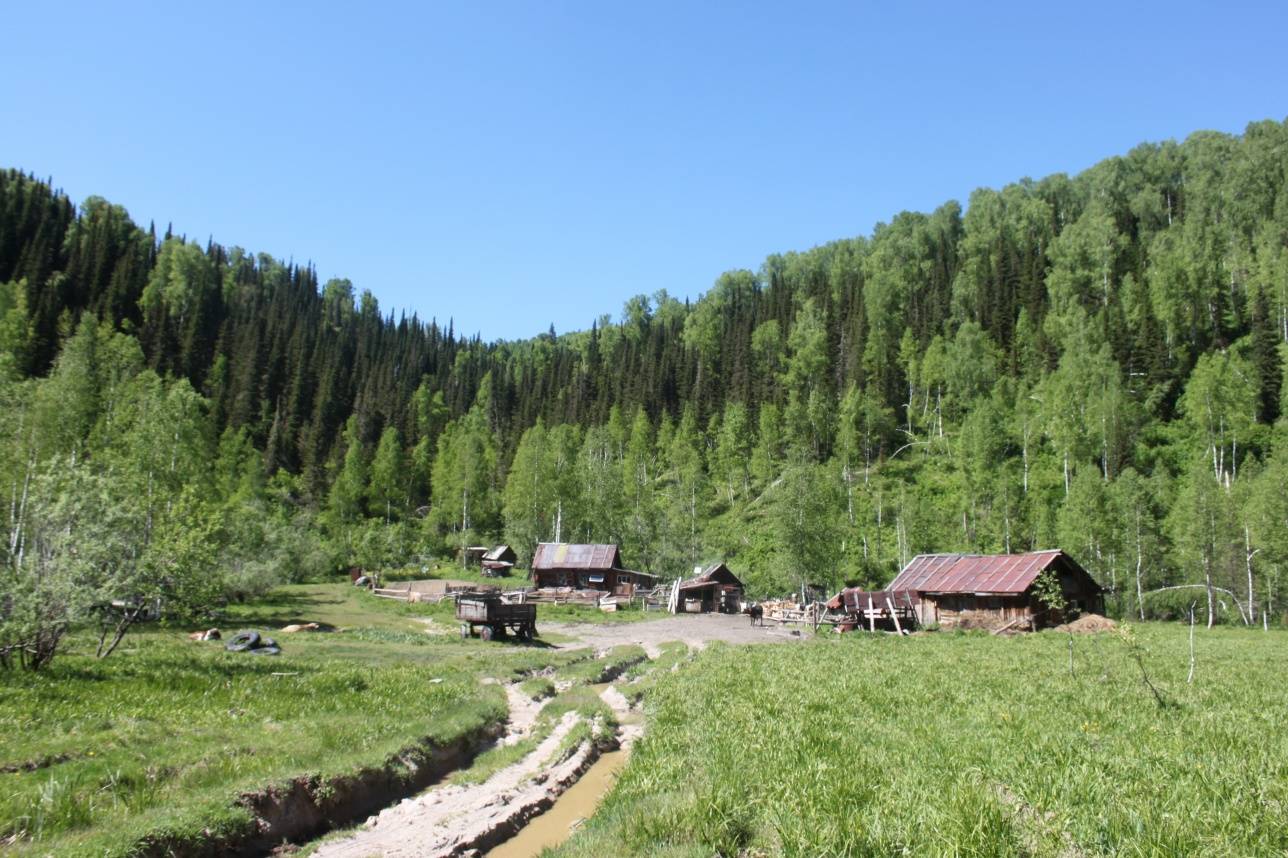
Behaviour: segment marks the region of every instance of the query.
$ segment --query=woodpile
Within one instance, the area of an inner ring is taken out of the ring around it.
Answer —
[[[828,616],[828,610],[824,602],[815,602],[803,603],[790,599],[767,600],[760,603],[764,612],[763,619],[783,623],[794,623],[816,625],[821,623],[834,621]]]

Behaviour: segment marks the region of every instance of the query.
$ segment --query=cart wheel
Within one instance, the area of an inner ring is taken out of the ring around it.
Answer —
[[[480,628],[480,638],[485,641],[489,641],[493,640],[495,632],[492,626],[489,625],[485,625]]]
[[[468,639],[471,635],[472,630],[470,625],[463,622],[460,626],[460,634],[463,639]]]
[[[530,626],[525,625],[520,627],[518,634],[521,639],[525,641],[530,641],[533,635],[533,631]]]

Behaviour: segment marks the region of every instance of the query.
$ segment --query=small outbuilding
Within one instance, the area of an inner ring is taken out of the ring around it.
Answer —
[[[655,576],[623,568],[618,545],[611,544],[539,543],[533,558],[531,575],[535,588],[570,588],[582,590],[597,590],[629,598],[633,596],[637,588],[652,588],[655,584]]]
[[[478,564],[489,550],[489,546],[465,546],[460,549],[460,555],[462,559],[462,566],[468,566]]]
[[[509,545],[499,545],[492,548],[482,556],[481,563],[483,574],[491,577],[502,576],[508,576],[517,561],[517,555]]]
[[[1010,555],[929,554],[915,556],[884,591],[898,594],[898,601],[915,610],[917,620],[921,625],[1037,628],[1050,622],[1062,622],[1066,617],[1053,615],[1036,591],[1040,580],[1049,573],[1051,581],[1058,582],[1068,614],[1075,616],[1083,612],[1104,613],[1104,590],[1085,569],[1060,549]]]
[[[678,586],[679,594],[676,607],[678,612],[705,612],[740,613],[744,589],[742,582],[732,573],[724,563],[716,563],[705,568],[695,567],[694,577],[680,582]]]

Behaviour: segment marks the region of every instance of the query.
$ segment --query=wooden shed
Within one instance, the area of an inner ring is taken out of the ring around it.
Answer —
[[[705,568],[696,567],[694,577],[680,582],[677,610],[683,612],[703,612],[740,613],[744,588],[742,582],[722,563],[716,563]]]
[[[532,562],[531,577],[537,588],[571,588],[583,590],[597,590],[630,598],[638,587],[654,587],[655,576],[622,567],[618,545],[609,544],[539,543]]]
[[[478,564],[489,550],[489,546],[464,546],[459,549],[463,567]]]
[[[942,627],[976,626],[998,628],[1010,626],[1034,628],[1064,620],[1064,616],[1053,616],[1034,594],[1035,585],[1044,573],[1050,572],[1058,581],[1071,616],[1084,612],[1104,613],[1104,590],[1085,569],[1060,549],[1010,555],[931,554],[916,556],[885,590],[912,594],[918,621],[921,625],[937,624]]]
[[[498,545],[489,550],[482,556],[481,565],[484,574],[490,576],[508,576],[517,561],[517,555],[509,545]]]

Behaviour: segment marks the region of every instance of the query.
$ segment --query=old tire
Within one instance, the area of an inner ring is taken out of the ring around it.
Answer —
[[[254,649],[263,648],[277,648],[278,644],[274,639],[266,637],[261,637],[258,643]]]
[[[227,651],[234,652],[242,652],[250,650],[254,648],[260,644],[261,640],[259,633],[254,631],[242,631],[233,636],[228,642],[225,647]]]
[[[486,625],[480,628],[480,638],[485,641],[489,641],[494,640],[495,632],[492,626]]]
[[[281,649],[277,646],[262,646],[249,650],[249,653],[255,655],[271,655],[273,656],[281,654]]]

